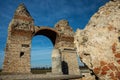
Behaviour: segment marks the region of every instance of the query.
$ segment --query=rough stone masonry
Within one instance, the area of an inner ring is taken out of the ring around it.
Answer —
[[[53,66],[53,74],[61,74],[61,72],[65,74],[73,74],[77,75],[80,74],[80,73],[76,56],[76,51],[74,47],[73,40],[77,49],[77,53],[78,53],[81,59],[95,74],[100,80],[120,80],[120,0],[111,0],[111,1],[106,4],[106,5],[101,7],[98,12],[93,15],[88,24],[84,30],[77,30],[74,39],[74,33],[66,20],[62,20],[58,22],[55,26],[55,28],[44,27],[40,27],[34,26],[34,22],[32,18],[26,8],[22,5],[20,5],[17,9],[11,22],[8,28],[8,36],[6,45],[4,65],[3,66],[3,72],[18,73],[30,73],[30,54],[31,42],[32,38],[36,35],[44,35],[48,37],[52,42],[54,46],[53,53],[52,52]],[[59,66],[53,65],[57,63],[57,64]],[[58,63],[53,61],[57,61],[58,59]],[[88,77],[87,80],[91,80]]]
[[[79,29],[76,31],[75,40],[74,42],[77,49],[77,51],[83,63],[85,63],[96,75],[100,80],[120,80],[120,0],[112,0],[110,1],[99,9],[99,11],[92,16],[89,22],[83,31]]]
[[[76,75],[80,75],[80,72],[77,57],[76,51],[74,47],[74,33],[72,29],[69,25],[68,21],[64,20],[61,20],[57,23],[56,24],[54,28],[52,28],[44,26],[34,26],[34,21],[30,14],[24,5],[25,4],[20,4],[16,10],[14,14],[13,18],[9,25],[8,30],[8,34],[5,51],[5,59],[3,65],[3,72],[6,73],[18,73],[16,74],[21,73],[19,74],[28,73],[32,73],[30,72],[31,70],[30,61],[31,55],[30,57],[31,47],[32,46],[31,44],[32,38],[37,35],[43,35],[49,38],[53,44],[54,47],[52,55],[52,74],[59,74]],[[40,57],[42,57],[41,55]]]

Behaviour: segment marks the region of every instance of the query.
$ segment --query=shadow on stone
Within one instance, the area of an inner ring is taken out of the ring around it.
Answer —
[[[63,61],[62,62],[62,70],[63,74],[68,74],[69,73],[68,68],[69,68],[67,62]]]

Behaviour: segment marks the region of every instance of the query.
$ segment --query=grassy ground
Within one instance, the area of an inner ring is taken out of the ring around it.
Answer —
[[[34,74],[44,74],[48,72],[51,72],[51,70],[42,70],[38,69],[34,69],[30,71]]]

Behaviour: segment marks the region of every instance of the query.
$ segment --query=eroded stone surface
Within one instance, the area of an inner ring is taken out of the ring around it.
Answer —
[[[102,80],[119,80],[120,78],[120,1],[118,0],[115,0],[108,2],[106,5],[101,7],[98,12],[93,15],[88,24],[84,30],[80,30],[78,29],[75,36],[75,44],[79,55],[82,61],[91,69],[92,69],[95,74]]]
[[[74,33],[67,20],[60,20],[55,26],[55,28],[53,28],[42,26],[34,26],[34,22],[30,14],[26,8],[23,4],[20,4],[15,12],[12,20],[9,25],[8,30],[8,36],[6,44],[5,53],[5,58],[3,66],[3,72],[8,73],[26,73],[30,73],[30,59],[31,45],[31,41],[34,36],[39,35],[43,35],[49,38],[53,44],[54,47],[52,55],[52,73],[55,74],[63,74],[80,75],[79,67],[77,59],[76,52],[74,46]],[[70,59],[73,58],[72,60]]]
[[[8,36],[6,44],[5,54],[5,58],[3,66],[3,72],[12,73],[30,73],[30,50],[31,44],[30,46],[32,35],[32,33],[34,30],[33,26],[34,22],[32,18],[26,8],[23,4],[20,4],[20,5],[17,9],[14,14],[14,16],[12,20],[9,25],[8,30]]]

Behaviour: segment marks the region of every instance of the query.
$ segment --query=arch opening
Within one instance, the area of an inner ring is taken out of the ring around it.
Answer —
[[[43,74],[49,72],[51,72],[51,57],[52,53],[53,45],[49,38],[46,38],[48,37],[41,35],[37,35],[39,36],[35,36],[32,40],[31,49],[31,72],[34,74]]]
[[[43,35],[49,38],[53,44],[54,45],[55,45],[55,41],[58,34],[58,33],[52,30],[48,29],[44,29],[37,31],[34,36],[39,35]]]
[[[52,60],[51,56],[52,54],[52,50],[54,47],[57,34],[57,33],[53,31],[48,29],[43,29],[45,30],[40,30],[36,32],[32,39],[31,50],[31,71],[34,75],[37,71],[38,74],[48,73],[46,72],[51,72]]]

